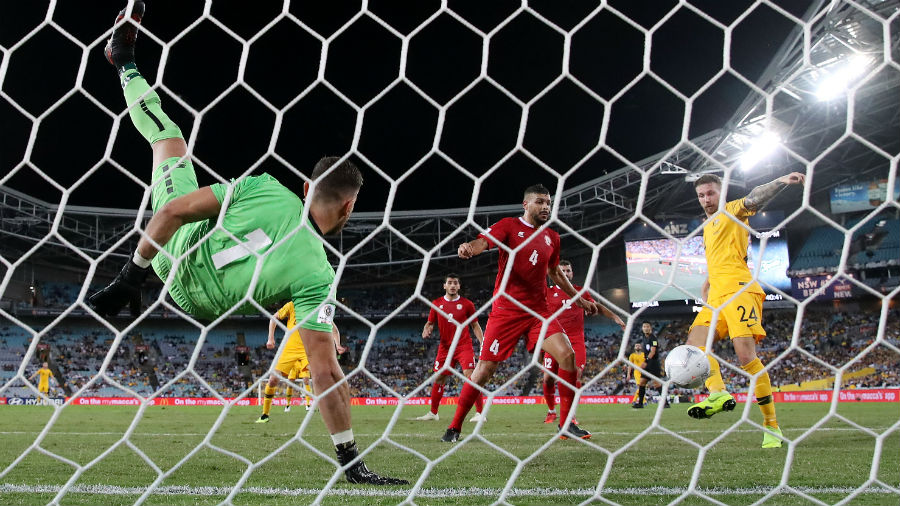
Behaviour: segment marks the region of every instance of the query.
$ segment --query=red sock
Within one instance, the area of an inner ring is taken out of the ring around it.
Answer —
[[[546,381],[543,384],[543,391],[544,397],[548,407],[548,411],[554,411],[556,402],[555,401],[555,382],[551,383]]]
[[[467,382],[463,387],[459,396],[458,405],[452,422],[449,427],[460,431],[465,418],[468,413],[477,399],[481,397],[481,392],[477,389]]]
[[[433,414],[437,414],[439,409],[440,402],[443,396],[444,390],[444,385],[439,383],[434,383],[432,387],[431,396],[431,411]]]
[[[482,413],[483,408],[484,404],[484,398],[481,394],[480,391],[474,403],[474,405],[477,412],[478,413]]]
[[[560,426],[566,420],[573,403],[575,392],[572,388],[561,383],[559,383],[560,405]],[[558,374],[561,379],[570,384],[575,385],[577,376],[576,371],[568,371],[560,369]]]

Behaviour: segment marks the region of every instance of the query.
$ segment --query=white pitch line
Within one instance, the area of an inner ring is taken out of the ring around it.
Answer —
[[[545,438],[551,436],[552,432],[537,432],[501,433],[487,432],[483,431],[481,435],[488,436],[531,438]],[[205,437],[209,433],[152,433],[136,432],[131,436],[164,437]],[[121,435],[125,432],[62,432],[52,431],[47,436],[61,435],[68,436],[111,436]],[[644,431],[591,431],[595,435],[609,435],[622,436],[637,435]],[[434,438],[436,434],[420,433],[403,433],[391,432],[390,436],[417,438]],[[725,430],[677,430],[677,434],[720,434]],[[816,432],[845,431],[854,432],[859,430],[852,427],[825,427],[816,429]],[[221,432],[221,435],[240,437],[258,437],[264,434],[260,432],[242,433]],[[36,435],[42,431],[0,431],[0,435]],[[792,427],[783,429],[786,433],[807,431],[813,427]],[[266,432],[265,436],[294,436],[297,432]],[[760,429],[736,429],[730,433],[753,433],[760,432]],[[355,432],[355,436],[372,437],[381,437],[383,433],[361,433]],[[874,431],[890,429],[890,425],[882,427],[867,427]],[[649,433],[648,436],[669,436],[664,432]]]
[[[498,496],[503,489],[495,488],[465,487],[461,488],[428,488],[420,490],[415,497],[442,498],[481,496]],[[607,488],[601,491],[601,496],[627,495],[634,496],[675,496],[686,492],[684,487],[643,487]],[[508,495],[513,497],[534,496],[594,496],[595,488],[512,488]],[[350,497],[407,497],[410,489],[386,488],[335,488],[328,491],[327,495]],[[162,486],[151,495],[182,496],[222,496],[231,492],[231,487]],[[74,485],[66,493],[101,495],[141,495],[146,489],[141,487],[124,487],[109,485]],[[317,488],[301,488],[295,489],[260,487],[245,487],[239,493],[246,494],[273,496],[316,496],[322,491]],[[759,495],[771,492],[771,488],[758,486],[743,488],[702,488],[695,491],[713,496],[748,495]],[[0,493],[59,493],[61,485],[0,484]],[[849,494],[857,489],[852,487],[794,487],[799,491],[808,494]],[[869,487],[863,492],[869,494],[900,495],[882,487]]]

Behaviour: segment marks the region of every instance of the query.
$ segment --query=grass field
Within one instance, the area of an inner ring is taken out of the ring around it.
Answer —
[[[582,425],[595,433],[591,442],[613,452],[635,442],[615,457],[601,496],[621,504],[668,504],[688,487],[699,452],[694,446],[655,429],[644,434],[656,414],[656,409],[633,410],[628,406],[581,406],[578,417]],[[506,500],[512,504],[577,504],[592,496],[608,462],[607,454],[579,441],[557,441],[550,426],[542,424],[543,406],[493,406],[482,432],[487,440],[523,460],[548,443],[546,449],[524,465]],[[301,408],[287,414],[274,407],[272,421],[266,425],[253,424],[258,408],[243,407],[230,410],[209,445],[257,463],[281,447],[282,451],[252,471],[233,500],[234,504],[309,504],[333,475],[334,467],[298,441],[290,442],[306,414]],[[418,505],[489,504],[496,501],[517,465],[514,459],[477,440],[451,446],[438,441],[454,409],[445,405],[440,422],[412,422],[426,407],[404,408],[391,431],[393,441],[433,460],[455,449],[431,470],[414,500]],[[835,417],[795,446],[788,485],[827,503],[838,502],[869,479],[876,447],[876,438]],[[780,482],[789,449],[761,450],[761,432],[744,422],[707,452],[697,487],[713,499],[731,504],[752,504]],[[148,407],[129,439],[165,473],[201,443],[221,412],[220,408],[192,407]],[[116,407],[67,407],[41,446],[46,450],[83,466],[121,440],[138,408]],[[147,497],[147,504],[216,504],[224,500],[248,468],[248,463],[205,446],[160,483],[160,491]],[[159,475],[128,446],[123,444],[81,475],[60,504],[132,504]],[[75,468],[39,451],[33,451],[0,479],[0,505],[46,504],[72,476]],[[52,407],[3,407],[0,412],[0,468],[6,469],[33,442],[52,413]],[[686,417],[683,404],[661,412],[661,425],[700,445],[709,444],[740,419],[739,412],[726,413],[702,422]],[[365,458],[371,468],[415,481],[427,467],[423,459],[383,441]],[[351,486],[341,479],[323,500],[323,504],[397,504],[407,497],[412,487],[378,488]],[[838,414],[881,435],[898,426],[900,408],[896,403],[841,404]],[[780,404],[778,415],[787,438],[797,438],[828,413],[828,404]],[[390,407],[358,407],[353,410],[356,437],[363,447],[371,445],[386,429],[395,410]],[[900,433],[895,430],[884,437],[876,477],[894,488],[900,484]],[[334,453],[318,413],[305,429],[307,442],[331,457]],[[876,486],[848,503],[878,505],[900,503],[900,495]],[[810,504],[807,498],[786,492],[772,497],[765,504]],[[691,496],[681,504],[711,504],[701,497]],[[751,405],[750,418],[759,422],[760,412]],[[471,433],[475,424],[466,424],[464,435]]]

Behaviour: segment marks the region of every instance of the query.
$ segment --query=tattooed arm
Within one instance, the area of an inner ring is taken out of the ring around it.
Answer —
[[[797,172],[792,172],[773,181],[756,187],[744,198],[744,207],[749,210],[757,213],[785,188],[789,185],[796,184],[803,184],[805,180],[805,175]]]

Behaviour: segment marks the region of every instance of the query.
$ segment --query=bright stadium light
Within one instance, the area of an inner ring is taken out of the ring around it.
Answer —
[[[776,134],[770,131],[764,131],[752,140],[746,150],[741,157],[740,162],[741,169],[746,170],[750,169],[769,156],[774,153],[781,143],[781,138]]]
[[[833,68],[827,73],[819,86],[816,93],[817,98],[822,101],[828,101],[843,95],[851,84],[863,74],[870,63],[870,59],[864,55],[856,54],[836,64],[832,65]]]

